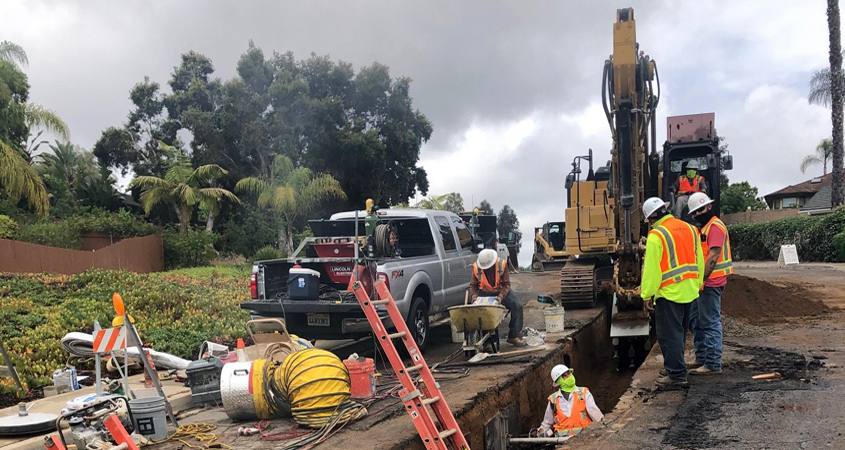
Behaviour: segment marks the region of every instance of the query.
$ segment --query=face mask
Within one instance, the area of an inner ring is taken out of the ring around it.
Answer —
[[[702,226],[706,225],[711,219],[714,215],[712,209],[707,211],[706,211],[694,217],[695,220]]]
[[[575,379],[574,375],[570,375],[568,378],[564,379],[562,377],[557,380],[557,383],[563,392],[571,393],[574,389],[576,385],[575,384]]]
[[[687,170],[686,175],[687,173],[687,177],[691,179],[695,177],[697,171],[689,169],[691,170]]]

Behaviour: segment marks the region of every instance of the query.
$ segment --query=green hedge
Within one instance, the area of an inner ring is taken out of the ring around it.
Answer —
[[[838,255],[835,236],[845,231],[845,208],[841,208],[832,213],[820,216],[801,216],[763,223],[729,225],[729,230],[733,255],[735,260],[777,260],[781,245],[796,244],[799,260],[811,262],[826,262],[845,261],[845,238],[837,238],[843,250]]]
[[[18,227],[18,223],[16,221],[5,215],[0,215],[0,239],[13,239],[17,232]]]

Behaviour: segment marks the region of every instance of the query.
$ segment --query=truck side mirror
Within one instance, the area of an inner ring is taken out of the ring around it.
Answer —
[[[472,250],[473,253],[477,254],[484,250],[484,246],[483,242],[478,241],[474,241],[473,243]]]
[[[733,160],[732,155],[725,155],[723,156],[722,157],[722,161],[723,169],[726,170],[732,170],[733,168]]]

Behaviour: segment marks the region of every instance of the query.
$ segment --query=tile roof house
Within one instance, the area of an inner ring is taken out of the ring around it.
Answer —
[[[798,184],[789,186],[764,196],[764,198],[769,208],[773,210],[792,208],[799,208],[801,212],[809,213],[814,212],[825,212],[831,210],[831,192],[832,174],[829,173],[823,176],[814,178]]]

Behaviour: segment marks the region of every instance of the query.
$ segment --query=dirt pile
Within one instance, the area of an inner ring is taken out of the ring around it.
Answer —
[[[754,278],[734,274],[730,277],[722,297],[722,311],[726,314],[738,319],[755,324],[764,324],[779,321],[787,318],[815,316],[827,313],[830,309],[805,289],[797,285],[788,284],[783,287]]]

